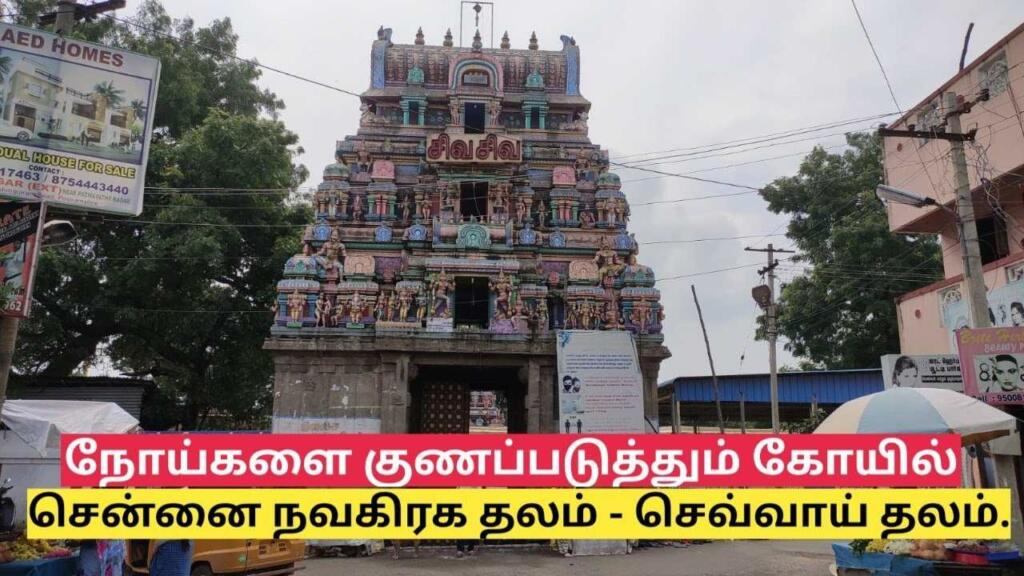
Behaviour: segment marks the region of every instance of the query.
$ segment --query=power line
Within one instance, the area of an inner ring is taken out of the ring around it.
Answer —
[[[898,111],[903,112],[899,104],[890,81],[878,54],[859,11],[855,0],[850,0],[858,20],[880,70],[891,97]]]
[[[207,52],[223,57],[229,58],[261,68],[298,80],[341,93],[359,98],[360,94],[355,92],[278,68],[260,63],[253,59],[248,59],[229,53],[203,46],[197,42],[190,42],[169,33],[158,30],[129,19],[110,15],[106,18],[124,23],[137,28],[166,38],[184,45],[193,45]]]
[[[732,146],[692,153],[676,154],[638,160],[628,163],[630,167],[663,165],[694,161],[703,159],[741,154],[757,150],[837,136],[843,136],[848,134],[868,131],[872,127],[865,127],[855,130],[849,130],[821,135],[817,134],[807,137],[783,141],[775,141],[775,139],[748,143],[752,144],[763,143],[758,146],[714,154],[710,153],[738,147]]]
[[[633,166],[626,164],[610,161],[609,163],[614,165],[667,176],[677,177],[690,180],[732,187],[746,189],[757,192],[761,192],[761,188],[752,186],[719,180],[703,178],[685,174],[666,172],[649,168],[639,167]]]
[[[663,282],[686,278],[708,275],[728,271],[746,268],[761,266],[761,263],[753,263],[711,270],[666,277],[657,279],[656,282]]]
[[[742,236],[718,237],[700,238],[680,240],[669,240],[642,242],[638,244],[643,245],[674,244],[696,243],[700,242],[715,241],[734,240],[754,238],[761,238],[766,237],[761,235],[740,235]],[[766,236],[785,236],[782,234],[770,234]]]
[[[879,119],[899,114],[899,112],[888,112],[862,117],[848,119],[771,133],[732,140],[696,146],[630,154],[616,157],[615,160],[621,162],[628,161],[642,161],[633,158],[637,156],[696,150],[737,143],[753,140],[758,140],[773,137],[785,137],[808,132],[828,129],[844,125],[862,122],[875,119]]]

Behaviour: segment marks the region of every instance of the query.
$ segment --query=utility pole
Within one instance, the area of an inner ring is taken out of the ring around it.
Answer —
[[[975,218],[967,164],[962,140],[950,140],[951,156],[955,173],[957,208],[963,257],[963,273],[971,319],[971,325],[976,328],[990,327],[987,300],[987,290],[984,280],[978,235]],[[949,132],[953,134],[961,134],[960,115],[970,109],[970,105],[966,103],[953,92],[946,92],[944,96],[944,107],[949,111],[946,116]]]
[[[706,347],[712,378],[713,389],[717,415],[718,425],[720,432],[724,434],[724,422],[719,393],[718,381],[713,362],[710,345],[700,306],[695,289],[695,285],[691,285],[691,288],[699,319]]]
[[[757,271],[762,275],[767,274],[768,281],[767,290],[761,290],[762,286],[756,287],[753,292],[753,296],[758,303],[766,312],[766,333],[769,343],[770,393],[771,417],[773,433],[777,434],[781,432],[777,369],[777,312],[775,300],[775,269],[779,264],[775,257],[775,253],[796,253],[791,250],[775,249],[771,242],[766,248],[745,248],[746,251],[757,252],[765,252],[767,256],[767,266]]]

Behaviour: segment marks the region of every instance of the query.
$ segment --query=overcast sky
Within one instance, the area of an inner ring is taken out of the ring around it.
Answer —
[[[894,111],[894,105],[848,0],[769,1],[613,1],[497,0],[494,21],[495,44],[506,29],[514,48],[524,48],[535,29],[542,49],[561,49],[560,34],[573,35],[582,52],[581,91],[591,102],[590,138],[617,156],[697,146]],[[229,16],[240,38],[239,55],[359,93],[369,87],[370,48],[380,24],[393,29],[393,42],[410,44],[421,25],[428,44],[439,44],[450,26],[458,44],[460,4],[456,1],[372,1],[290,0],[286,2],[243,0],[162,0],[173,17],[192,16],[200,25]],[[966,2],[959,0],[858,0],[860,10],[902,107],[913,107],[956,72],[967,23],[975,22],[968,59],[977,56],[1024,20],[1024,2],[1013,0]],[[694,283],[700,296],[718,373],[767,372],[767,343],[752,341],[756,310],[749,291],[758,280],[757,266],[659,283],[667,315],[666,342],[674,356],[662,365],[660,379],[709,373],[689,285]],[[784,231],[785,218],[771,214],[757,194],[634,208],[631,225],[639,242],[761,234]],[[323,166],[332,161],[335,141],[357,131],[358,99],[267,71],[260,82],[286,101],[282,119],[300,138],[315,185]],[[655,167],[667,171],[691,171],[743,163],[747,165],[702,172],[700,176],[758,186],[795,171],[802,154],[818,144],[839,150],[844,138],[828,130],[816,140]],[[786,237],[641,246],[641,260],[663,278],[764,262],[764,255],[744,252],[745,245],[790,247]],[[631,203],[730,193],[737,189],[673,178],[657,178],[632,170],[618,170]],[[480,25],[486,42],[491,22],[486,9]],[[137,2],[130,1],[121,16],[133,14]],[[794,362],[782,351],[779,364]],[[474,31],[466,25],[466,45]]]

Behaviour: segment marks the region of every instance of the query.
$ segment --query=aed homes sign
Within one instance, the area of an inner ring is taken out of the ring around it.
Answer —
[[[516,138],[492,134],[453,134],[441,133],[428,136],[426,158],[428,162],[439,163],[517,163],[522,161],[522,148],[520,140]]]

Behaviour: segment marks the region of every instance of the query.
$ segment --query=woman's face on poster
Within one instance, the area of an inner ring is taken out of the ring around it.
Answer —
[[[896,386],[903,387],[913,387],[917,385],[918,381],[918,371],[916,367],[908,367],[901,370],[897,376]]]

